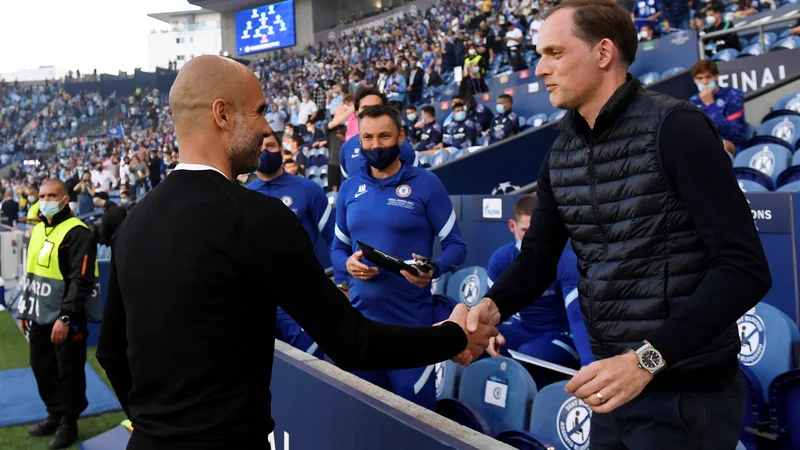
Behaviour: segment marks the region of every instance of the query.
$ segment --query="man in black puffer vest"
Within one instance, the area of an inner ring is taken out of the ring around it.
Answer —
[[[469,328],[479,322],[497,325],[540,296],[555,278],[558,259],[569,237],[578,258],[580,305],[597,361],[581,369],[565,388],[592,408],[591,449],[676,449],[731,450],[736,447],[745,412],[745,390],[736,359],[741,346],[734,326],[737,319],[760,301],[772,285],[768,265],[746,200],[735,179],[714,124],[691,104],[643,89],[639,81],[626,73],[637,51],[636,29],[628,12],[611,0],[568,0],[552,10],[540,30],[537,48],[543,54],[535,73],[545,81],[553,105],[568,111],[558,126],[562,132],[542,166],[537,189],[538,201],[519,256],[470,313]],[[464,364],[479,356],[464,354],[456,359]]]

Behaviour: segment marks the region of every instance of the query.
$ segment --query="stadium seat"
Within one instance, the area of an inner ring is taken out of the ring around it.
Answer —
[[[765,402],[764,394],[764,390],[757,376],[746,366],[740,364],[740,371],[744,381],[746,389],[746,404],[745,415],[743,425],[743,431],[740,438],[749,448],[756,448],[757,444],[754,435],[748,431],[750,428],[761,432],[766,431],[769,421],[769,415],[768,408]]]
[[[544,124],[548,122],[548,115],[543,113],[537,113],[527,119],[526,123],[533,128],[537,128]]]
[[[548,449],[556,448],[543,439],[536,436],[530,432],[518,430],[511,430],[502,433],[496,437],[497,440],[506,444],[518,450],[550,450]]]
[[[780,50],[792,50],[800,47],[800,37],[796,36],[789,36],[782,39],[780,39],[772,46],[771,51]]]
[[[434,369],[435,377],[435,384],[437,400],[448,398],[457,398],[460,379],[466,367],[449,360],[436,364]]]
[[[472,266],[460,270],[454,273],[447,282],[446,292],[449,297],[466,305],[471,307],[478,303],[488,290],[488,273],[484,268],[477,266]]]
[[[792,114],[780,115],[776,117],[772,117],[762,123],[757,132],[758,136],[771,136],[783,140],[789,144],[789,149],[793,151],[800,145],[800,114],[795,115],[791,112]],[[789,110],[777,110],[782,111],[790,112]],[[774,114],[778,111],[774,111],[770,114]]]
[[[449,160],[454,160],[467,155],[469,153],[465,150],[461,149],[452,149],[450,155]]]
[[[519,117],[518,115],[519,125],[520,128],[526,126],[526,118],[520,115]]]
[[[774,186],[780,173],[784,171],[789,166],[792,156],[789,150],[781,146],[773,144],[765,144],[748,148],[736,155],[734,163],[734,168],[751,168],[759,171],[771,178]],[[771,186],[766,187],[771,188]]]
[[[327,165],[323,165],[318,167],[318,176],[321,178],[326,178],[328,174],[328,167]]]
[[[644,74],[640,77],[639,78],[642,84],[646,85],[644,86],[650,85],[658,81],[661,77],[661,75],[657,72],[649,72]]]
[[[328,203],[332,205],[335,205],[336,203],[337,191],[332,191],[325,194],[328,199]]]
[[[737,181],[742,182],[747,182],[747,181],[761,185],[766,191],[774,191],[774,182],[769,176],[755,169],[747,167],[734,167],[734,173]],[[744,183],[745,188],[752,185],[750,183]],[[743,186],[740,183],[740,188]]]
[[[436,413],[470,429],[491,436],[491,428],[487,422],[480,414],[477,410],[464,403],[452,398],[444,398],[436,401]]]
[[[800,181],[800,166],[794,164],[782,172],[778,177],[776,184],[776,188],[780,191],[780,188],[784,186],[795,182]],[[795,159],[800,160],[800,157],[793,157],[793,164]],[[797,153],[800,155],[800,152]]]
[[[778,41],[778,35],[773,32],[764,32],[764,45],[767,50]],[[753,45],[760,44],[760,34],[755,34],[750,41],[750,44]]]
[[[773,306],[761,301],[737,321],[737,331],[740,337],[741,343],[739,358],[740,363],[752,371],[758,379],[763,389],[763,395],[766,399],[769,394],[768,389],[773,379],[783,373],[795,368],[796,363],[793,348],[797,332],[791,329],[798,327],[785,314]]]
[[[306,178],[310,179],[314,179],[318,176],[319,168],[314,166],[312,166],[307,168],[305,172]]]
[[[713,55],[712,60],[717,61],[730,61],[735,59],[739,56],[739,52],[734,49],[729,48],[721,50]]]
[[[427,168],[431,167],[430,159],[430,155],[426,154],[419,154],[418,157],[418,165],[424,168]]]
[[[770,388],[770,395],[769,400],[771,412],[771,431],[779,436],[778,441],[780,450],[793,450],[800,449],[800,412],[800,368],[782,374],[775,378]]]
[[[738,57],[752,56],[756,56],[760,55],[765,52],[759,43],[755,44],[751,44],[743,48],[741,52],[739,53]]]
[[[583,401],[565,392],[564,387],[568,381],[561,381],[546,386],[538,393],[531,412],[529,431],[546,440],[557,450],[569,450],[577,448],[588,448],[591,416],[592,412]]]
[[[784,185],[777,189],[777,191],[786,192],[800,192],[800,181],[796,181],[794,182],[788,183]]]
[[[449,160],[449,152],[442,150],[440,150],[433,154],[433,155],[430,159],[431,166],[434,167],[439,165]]]
[[[431,291],[433,295],[446,295],[446,291],[447,283],[451,276],[450,272],[442,274],[438,277],[433,279],[431,283]]]
[[[488,423],[492,432],[492,436],[496,436],[505,431],[516,429],[523,429],[528,422],[528,414],[537,392],[536,384],[527,370],[520,363],[513,359],[505,357],[495,357],[480,360],[471,364],[462,374],[459,386],[459,401],[475,409]]]
[[[800,92],[799,92],[785,96],[773,105],[773,110],[792,110],[796,112],[800,113]]]
[[[548,116],[548,122],[558,121],[559,120],[565,115],[567,111],[565,110],[560,110],[558,111],[553,113]]]
[[[661,79],[666,78],[677,74],[682,72],[687,69],[683,67],[675,67],[664,71],[661,75]]]
[[[751,192],[767,192],[769,191],[766,187],[759,183],[751,180],[737,180],[740,188],[744,193]]]

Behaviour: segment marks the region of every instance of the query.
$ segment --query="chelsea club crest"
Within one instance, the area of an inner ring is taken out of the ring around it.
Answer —
[[[281,199],[282,202],[288,207],[289,207],[292,205],[293,201],[291,197],[289,196],[283,196]]]

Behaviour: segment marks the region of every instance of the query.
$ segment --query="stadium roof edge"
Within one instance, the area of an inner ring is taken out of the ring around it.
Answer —
[[[216,11],[200,7],[199,9],[177,11],[154,13],[148,14],[148,17],[170,24],[170,18],[175,17],[185,16],[195,14],[213,14],[218,12]]]

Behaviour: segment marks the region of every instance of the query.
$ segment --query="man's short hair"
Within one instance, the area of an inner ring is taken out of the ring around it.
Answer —
[[[433,117],[435,117],[435,110],[433,106],[427,105],[422,107],[422,112],[427,114]]]
[[[355,108],[357,111],[360,107],[360,103],[365,97],[370,96],[378,96],[381,100],[382,104],[386,104],[387,100],[386,96],[377,89],[375,88],[364,88],[359,90],[355,98]]]
[[[626,66],[630,66],[635,60],[638,44],[638,36],[636,26],[632,20],[630,12],[614,0],[566,0],[550,9],[545,19],[557,11],[567,9],[573,9],[573,33],[579,38],[593,47],[603,39],[608,38],[615,44],[620,53],[621,59]]]
[[[415,106],[411,105],[407,105],[409,106],[406,106],[405,110],[408,111],[408,110],[412,110],[416,111],[417,110]]]
[[[718,76],[719,72],[717,64],[711,60],[698,60],[693,66],[691,70],[692,78],[696,77],[701,74],[710,73],[714,76]]]
[[[514,222],[519,221],[522,215],[526,215],[530,216],[535,208],[537,201],[536,195],[530,195],[522,197],[515,202],[514,209]]]
[[[288,138],[291,140],[292,140],[299,146],[303,145],[302,139],[297,135],[293,135]]]
[[[291,164],[297,164],[295,160],[291,158],[289,158],[283,162],[284,165]]]
[[[508,101],[513,104],[513,98],[511,95],[503,94],[499,96],[498,95],[498,100],[503,99]]]
[[[309,118],[306,123],[306,125],[310,124],[315,125],[315,122]]]
[[[707,11],[710,11],[716,13],[723,13],[725,9],[725,5],[722,1],[716,0],[712,0],[711,4],[708,7]]]
[[[401,130],[401,121],[399,113],[397,109],[384,103],[383,105],[375,105],[367,107],[358,116],[359,121],[366,117],[375,118],[386,116],[388,116],[396,126],[397,130]]]

